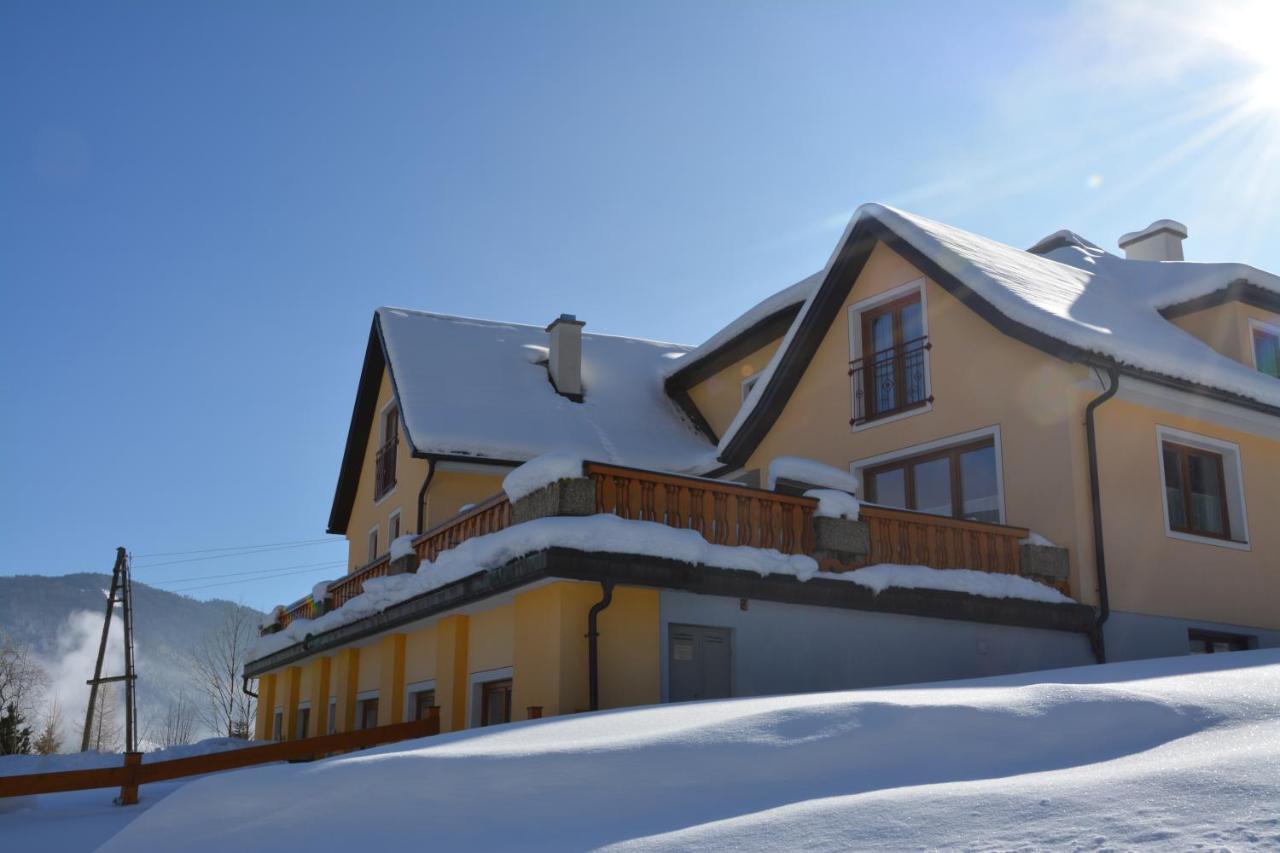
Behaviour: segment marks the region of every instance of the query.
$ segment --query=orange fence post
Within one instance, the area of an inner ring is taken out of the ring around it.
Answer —
[[[124,759],[125,779],[121,786],[119,796],[116,801],[118,805],[133,805],[138,803],[138,771],[141,765],[142,752],[124,752]]]

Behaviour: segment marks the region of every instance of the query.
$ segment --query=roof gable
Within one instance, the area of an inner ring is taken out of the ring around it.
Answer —
[[[777,353],[718,444],[719,459],[727,466],[741,465],[775,422],[878,241],[885,243],[975,312],[1008,335],[1063,359],[1116,366],[1126,373],[1280,415],[1280,383],[1222,355],[1168,321],[1159,311],[1213,293],[1246,276],[1255,289],[1273,296],[1280,294],[1280,278],[1241,264],[1198,264],[1133,261],[1117,258],[1069,232],[1058,232],[1026,252],[946,225],[872,203],[858,208],[821,275],[821,285],[802,307]]]
[[[394,308],[379,308],[375,313],[330,518],[330,532],[345,532],[373,419],[381,373],[385,364],[402,420],[404,438],[414,457],[517,464],[551,450],[569,450],[592,460],[698,474],[716,466],[714,445],[663,391],[666,364],[690,349],[679,345],[590,333],[582,336],[584,398],[579,403],[558,394],[549,379],[546,364],[548,335],[542,327],[482,320]]]

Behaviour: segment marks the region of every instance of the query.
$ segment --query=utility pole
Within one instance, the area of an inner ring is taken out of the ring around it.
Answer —
[[[136,752],[136,734],[135,675],[133,651],[131,583],[129,569],[129,558],[124,547],[118,547],[110,591],[107,597],[105,619],[93,678],[87,681],[90,692],[82,740],[82,751],[88,751],[91,738],[93,720],[99,685],[105,683],[125,681],[126,713],[126,753]],[[114,608],[118,602],[122,607],[124,638],[125,674],[105,677],[101,676]]]

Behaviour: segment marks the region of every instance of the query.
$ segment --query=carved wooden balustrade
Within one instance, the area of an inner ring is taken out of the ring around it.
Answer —
[[[911,511],[864,504],[860,509],[860,517],[869,527],[870,553],[861,565],[888,563],[927,566],[940,569],[965,568],[995,573],[1020,574],[1020,541],[1030,536],[1026,528],[970,521]]]
[[[787,554],[809,553],[813,547],[813,514],[818,503],[814,499],[785,495],[730,482],[674,475],[610,465],[587,463],[586,472],[595,484],[596,511],[628,519],[657,522],[668,526],[696,530],[711,544],[772,548]]]
[[[712,544],[776,549],[787,554],[809,554],[814,550],[816,499],[782,494],[729,482],[588,462],[583,472],[595,486],[595,512],[696,531]],[[889,563],[927,566],[940,569],[962,568],[1015,575],[1020,573],[1020,541],[1030,535],[1026,528],[970,521],[872,505],[863,505],[859,516],[869,527],[870,554],[856,566]],[[432,562],[441,554],[473,538],[497,532],[511,525],[511,503],[501,492],[429,529],[414,539],[415,552],[421,562]],[[391,560],[386,555],[329,585],[332,608],[340,607],[362,592],[365,580],[387,575]],[[317,605],[307,596],[284,610],[281,626],[295,619],[319,616]],[[1068,593],[1065,581],[1055,585]]]

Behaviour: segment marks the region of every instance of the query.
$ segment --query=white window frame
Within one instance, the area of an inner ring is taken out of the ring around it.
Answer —
[[[334,734],[337,730],[336,722],[337,700],[337,696],[330,696],[328,700],[328,714],[326,722],[326,734]]]
[[[512,679],[514,688],[513,668],[509,666],[501,668],[475,672],[469,674],[467,699],[468,705],[467,716],[469,728],[480,728],[481,713],[480,709],[482,686],[488,682]],[[513,706],[513,716],[516,711]]]
[[[436,686],[435,678],[412,683],[405,686],[405,705],[402,719],[406,721],[412,720],[413,716],[414,702],[414,698],[417,693],[423,692],[429,690],[435,690]]]
[[[397,538],[403,534],[403,529],[401,509],[399,507],[388,515],[388,550],[390,550],[391,543]],[[400,529],[393,535],[393,527]]]
[[[1157,424],[1156,431],[1156,450],[1159,475],[1159,496],[1165,534],[1167,538],[1236,550],[1251,551],[1240,446],[1232,442]],[[1169,517],[1167,491],[1164,468],[1163,447],[1166,441],[1221,455],[1223,462],[1224,489],[1227,499],[1228,518],[1233,538],[1240,535],[1244,538],[1221,539],[1172,530]]]
[[[992,440],[995,458],[999,524],[1007,524],[1003,464],[1003,455],[1000,425],[996,424],[968,432],[952,435],[850,462],[849,470],[858,480],[860,497],[865,494],[864,490],[863,473],[865,469],[934,451],[969,443],[988,438]]]
[[[741,380],[741,397],[740,402],[744,403],[764,371],[758,371]]]
[[[379,555],[378,544],[379,525],[375,524],[369,531],[366,537],[366,549],[368,552],[371,539],[373,546],[363,565],[375,561]]]
[[[310,700],[302,700],[297,703],[295,710],[295,724],[301,717],[301,713],[304,709],[310,711],[311,707]],[[301,736],[302,738],[307,737],[305,730]]]
[[[848,309],[847,319],[849,330],[849,359],[850,363],[862,357],[862,314],[888,302],[894,301],[915,292],[919,293],[921,307],[922,329],[925,337],[929,337],[929,315],[927,297],[926,278],[920,277],[902,285],[851,304]],[[932,411],[931,351],[927,349],[923,353],[925,379],[925,391],[926,403],[891,416],[875,419],[853,426],[852,420],[857,418],[856,401],[856,390],[853,386],[854,380],[852,375],[849,380],[851,410],[851,432],[859,432],[892,423]]]
[[[1249,318],[1248,323],[1249,330],[1248,341],[1248,348],[1250,356],[1250,360],[1254,369],[1261,372],[1257,360],[1257,353],[1254,341],[1254,331],[1261,331],[1265,333],[1276,337],[1280,340],[1280,326],[1253,318]]]
[[[355,700],[355,726],[356,730],[363,730],[363,720],[360,711],[360,706],[361,702],[371,699],[378,699],[381,707],[379,691],[377,688],[363,691],[357,693]]]

